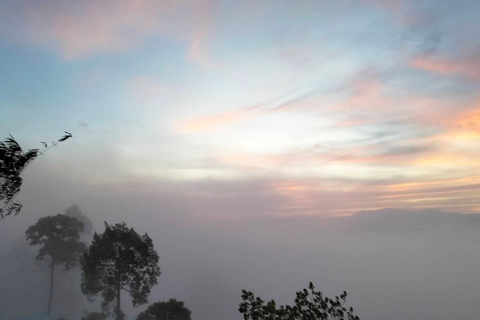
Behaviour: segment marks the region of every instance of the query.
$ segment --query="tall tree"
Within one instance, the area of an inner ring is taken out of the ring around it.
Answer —
[[[191,311],[184,306],[184,302],[175,299],[171,299],[167,302],[157,302],[149,306],[145,311],[140,313],[135,320],[191,320]]]
[[[50,265],[51,270],[50,283],[50,292],[47,310],[47,314],[50,314],[53,294],[54,282],[54,270],[56,265],[63,265],[66,271],[73,268],[79,260],[85,248],[85,244],[79,241],[80,237],[79,234],[83,229],[83,223],[79,221],[75,218],[60,214],[46,217],[38,219],[36,224],[28,228],[26,232],[26,238],[30,241],[30,245],[42,245],[36,258],[38,260],[43,260],[46,256],[50,256],[51,260]]]
[[[345,291],[343,294],[332,299],[326,297],[320,292],[315,290],[314,285],[310,282],[308,289],[304,289],[296,293],[295,305],[277,306],[274,300],[266,303],[260,297],[255,297],[253,293],[248,291],[242,290],[242,302],[239,307],[239,311],[243,314],[244,320],[337,320],[359,320],[359,317],[353,314],[353,308],[346,309],[343,305],[346,299],[347,294]]]
[[[101,293],[103,300],[103,308],[107,307],[116,299],[115,315],[117,320],[123,319],[123,314],[121,310],[121,290],[128,292],[131,297],[134,306],[148,302],[147,298],[152,287],[157,284],[157,279],[160,275],[160,269],[158,265],[159,258],[151,239],[147,234],[141,236],[132,228],[128,228],[124,222],[112,226],[105,223],[105,231],[101,234],[94,233],[92,244],[85,251],[82,262],[82,291],[91,298]]]
[[[20,213],[23,204],[13,201],[20,190],[23,181],[21,175],[24,169],[40,154],[55,146],[59,143],[64,141],[72,137],[71,133],[65,132],[64,136],[56,141],[52,141],[50,145],[45,142],[41,142],[45,148],[41,149],[31,149],[25,152],[22,149],[16,140],[11,136],[0,142],[0,205],[0,217],[1,219],[12,214],[16,215]]]

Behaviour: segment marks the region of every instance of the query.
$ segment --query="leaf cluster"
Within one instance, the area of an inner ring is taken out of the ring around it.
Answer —
[[[113,301],[120,290],[125,290],[130,294],[134,306],[148,302],[147,298],[152,287],[157,284],[157,278],[160,274],[160,269],[158,265],[159,257],[153,246],[151,238],[146,234],[141,236],[132,228],[128,228],[124,222],[110,226],[105,222],[105,232],[101,234],[94,233],[92,244],[84,251],[82,263],[82,292],[91,298],[101,293],[105,307]]]
[[[60,214],[54,216],[50,216],[39,219],[36,224],[28,228],[26,232],[26,238],[30,241],[30,245],[42,245],[36,258],[38,260],[43,260],[48,254],[52,259],[52,264],[63,264],[66,270],[74,267],[82,255],[85,248],[85,244],[79,241],[80,237],[79,234],[83,229],[83,223],[79,221],[75,218]]]
[[[166,302],[157,302],[149,306],[145,311],[140,313],[135,320],[191,320],[191,311],[184,306],[184,302],[175,299],[171,299]]]
[[[10,204],[10,203],[19,191],[23,181],[20,175],[26,166],[37,157],[40,149],[31,149],[25,152],[24,152],[20,146],[12,136],[11,136],[0,142],[0,201],[5,202],[5,208],[0,208],[0,214],[2,219],[7,216],[13,213],[16,215],[21,211],[21,205],[17,202]]]
[[[239,307],[239,311],[242,313],[245,320],[338,320],[359,320],[359,317],[353,314],[353,308],[346,309],[343,305],[346,299],[347,294],[345,291],[342,295],[337,296],[333,299],[326,297],[320,292],[315,290],[314,285],[310,282],[308,289],[304,289],[296,293],[296,297],[294,305],[277,306],[274,300],[267,302],[256,296],[251,292],[242,289],[242,302]]]
[[[79,319],[82,320],[105,320],[108,318],[108,314],[103,312],[87,312],[85,309],[83,316]]]
[[[23,181],[21,177],[22,172],[38,155],[55,146],[59,143],[63,142],[72,137],[71,133],[65,131],[65,135],[56,141],[52,141],[50,147],[47,143],[43,142],[44,147],[43,151],[37,148],[24,152],[16,140],[11,136],[0,142],[0,201],[4,203],[3,207],[0,210],[0,218],[2,219],[12,214],[17,215],[21,212],[22,204],[18,202],[13,202],[13,200],[20,190]]]

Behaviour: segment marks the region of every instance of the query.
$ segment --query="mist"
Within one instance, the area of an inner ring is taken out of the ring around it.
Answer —
[[[193,319],[203,320],[242,319],[238,309],[242,289],[248,290],[267,300],[273,299],[280,304],[292,304],[295,292],[307,286],[311,280],[325,295],[332,296],[348,291],[347,303],[361,319],[423,319],[477,319],[480,309],[477,299],[480,294],[480,246],[480,216],[443,212],[437,209],[421,210],[407,210],[389,209],[360,212],[350,216],[331,217],[305,216],[279,216],[264,214],[274,207],[275,199],[257,196],[258,203],[242,199],[259,183],[249,182],[250,188],[218,188],[218,183],[204,185],[195,197],[180,186],[158,193],[157,199],[133,192],[117,194],[107,187],[96,187],[95,192],[69,193],[70,187],[79,190],[84,187],[50,179],[52,185],[48,188],[39,187],[45,177],[42,170],[33,169],[27,176],[22,194],[27,207],[17,216],[2,220],[0,224],[2,282],[0,309],[6,319],[44,312],[48,293],[48,262],[34,260],[38,248],[29,246],[25,240],[25,230],[40,217],[62,213],[74,203],[91,220],[95,231],[104,232],[103,222],[114,223],[124,221],[141,234],[148,232],[160,257],[161,277],[148,298],[150,303],[175,298],[184,302],[191,311]],[[66,271],[58,276],[51,315],[71,319],[81,318],[83,310],[98,311],[101,297],[91,304],[80,292],[80,270]],[[132,319],[149,304],[134,308],[124,293],[122,307],[128,319]],[[222,209],[246,213],[229,220],[222,214],[207,214]],[[198,196],[223,189],[217,198]],[[181,189],[183,194],[174,196]],[[88,242],[90,236],[82,236]]]
[[[478,320],[480,315],[480,42],[480,1],[468,0],[283,0],[172,0],[62,1],[0,0],[0,275],[0,320],[140,320],[155,303],[162,308],[173,298],[187,316],[183,320],[252,320],[240,307],[243,289],[277,305],[294,305],[295,293],[312,284],[329,299],[348,294],[344,305],[362,320]],[[117,227],[130,242],[95,241]],[[38,230],[50,232],[40,242]],[[29,243],[47,243],[55,250]],[[74,269],[62,269],[78,262]]]

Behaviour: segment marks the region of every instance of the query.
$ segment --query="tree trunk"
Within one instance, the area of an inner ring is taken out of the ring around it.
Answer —
[[[121,311],[120,305],[121,301],[121,296],[120,277],[120,273],[118,273],[117,278],[117,297],[116,316],[116,320],[123,320],[123,315]]]
[[[116,315],[116,320],[122,320],[120,305],[120,289],[117,289],[117,302],[116,311],[117,317]]]
[[[51,266],[51,270],[50,287],[50,292],[48,306],[47,311],[47,315],[50,315],[52,299],[53,297],[54,276],[54,270],[55,262],[53,258],[52,259]]]

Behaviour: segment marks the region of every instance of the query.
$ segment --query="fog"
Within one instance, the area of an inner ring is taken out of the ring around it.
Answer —
[[[312,0],[292,1],[170,0],[64,1],[0,0],[0,208],[0,320],[32,320],[32,314],[49,314],[56,320],[107,320],[86,318],[89,313],[102,311],[102,295],[91,301],[81,291],[82,272],[79,266],[66,271],[47,254],[45,260],[35,260],[41,246],[30,246],[25,231],[44,217],[57,215],[76,205],[76,216],[85,216],[98,234],[122,221],[141,235],[148,234],[158,255],[161,274],[146,303],[134,307],[128,292],[114,298],[123,272],[111,269],[130,259],[157,261],[147,237],[141,244],[149,247],[141,255],[129,252],[93,270],[110,276],[108,285],[100,286],[94,276],[82,282],[94,293],[101,289],[111,299],[109,319],[114,319],[115,301],[120,301],[127,320],[133,320],[151,304],[175,298],[193,312],[190,320],[241,320],[242,288],[278,304],[294,304],[295,293],[312,283],[329,298],[348,292],[346,304],[363,320],[479,320],[480,310],[480,45],[480,0]],[[76,233],[58,252],[86,262],[93,233],[83,233],[79,244]],[[50,297],[51,273],[55,275],[53,301]],[[20,204],[24,205],[19,215],[9,214]],[[66,221],[80,229],[75,220],[59,216]],[[150,274],[158,275],[157,265],[150,266]],[[65,229],[52,223],[49,231]],[[124,245],[111,241],[115,250]]]
[[[95,231],[104,232],[103,220],[112,223],[124,221],[139,233],[148,233],[160,257],[161,277],[149,297],[149,303],[175,298],[185,302],[195,320],[242,319],[238,309],[242,289],[252,291],[264,299],[274,299],[279,303],[293,303],[295,292],[307,286],[311,280],[318,289],[330,297],[348,291],[347,303],[361,319],[380,320],[478,319],[480,288],[480,220],[478,215],[464,215],[443,212],[435,209],[419,211],[388,209],[372,212],[362,212],[347,217],[280,216],[264,214],[274,199],[259,199],[248,202],[240,196],[230,198],[219,194],[218,201],[213,197],[199,197],[178,187],[173,194],[157,189],[158,197],[153,197],[141,192],[116,193],[108,187],[93,187],[90,191],[84,186],[66,183],[50,176],[51,185],[42,185],[46,178],[42,170],[35,170],[27,175],[21,197],[26,206],[21,215],[1,220],[1,283],[0,312],[5,319],[45,312],[49,289],[48,258],[43,261],[34,261],[39,248],[29,246],[25,239],[25,230],[40,217],[62,213],[74,203],[92,220]],[[99,298],[92,304],[80,292],[80,270],[57,272],[52,309],[52,316],[78,320],[84,310],[100,311]],[[148,304],[134,308],[125,292],[122,297],[122,307],[129,319],[134,319]],[[219,211],[222,207],[227,212],[248,212],[242,216],[207,215],[209,211]],[[198,189],[198,194],[205,193],[205,187]],[[91,236],[84,235],[86,242]]]

